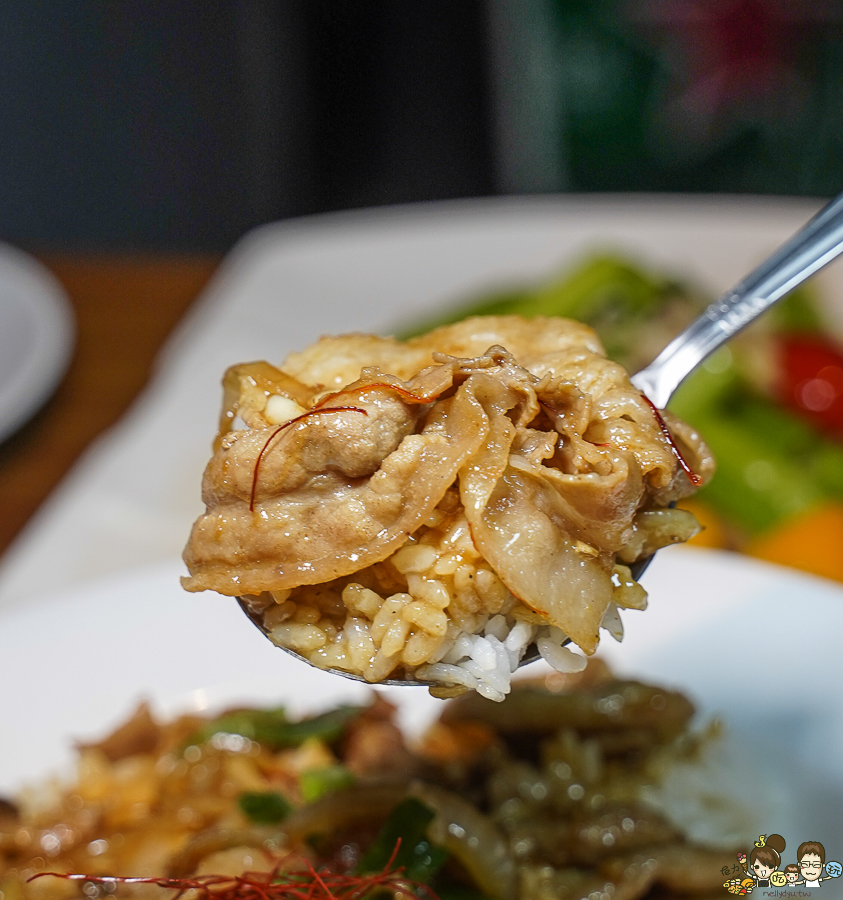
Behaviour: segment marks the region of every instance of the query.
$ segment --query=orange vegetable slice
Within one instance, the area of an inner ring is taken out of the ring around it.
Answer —
[[[808,511],[783,523],[774,529],[752,540],[744,549],[748,554],[761,559],[797,568],[828,578],[843,581],[843,503],[829,502]]]

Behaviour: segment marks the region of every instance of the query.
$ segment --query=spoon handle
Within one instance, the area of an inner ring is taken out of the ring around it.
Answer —
[[[652,362],[633,377],[633,383],[659,408],[663,408],[681,382],[715,350],[797,286],[843,252],[843,193],[826,206],[769,258],[737,285],[709,306],[702,315],[672,341]]]

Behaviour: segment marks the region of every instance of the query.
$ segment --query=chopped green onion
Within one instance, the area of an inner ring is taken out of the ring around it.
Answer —
[[[387,819],[377,837],[359,862],[358,871],[363,873],[379,871],[387,865],[399,840],[400,846],[393,863],[394,867],[404,867],[406,878],[427,884],[450,856],[445,849],[432,843],[426,835],[427,827],[435,816],[435,812],[415,797],[409,797],[397,805]]]
[[[274,791],[265,792],[244,792],[238,799],[238,804],[242,812],[253,822],[257,824],[276,824],[284,820],[293,810],[292,805],[280,794]]]
[[[306,802],[310,803],[329,793],[335,792],[355,784],[355,777],[346,767],[337,764],[303,772],[300,777],[300,786],[302,797]]]
[[[296,722],[288,721],[284,708],[265,710],[245,710],[232,712],[207,723],[191,736],[187,743],[198,745],[206,742],[219,733],[235,734],[262,744],[272,749],[300,746],[308,738],[317,738],[330,745],[341,737],[347,724],[361,714],[362,708],[355,706],[340,706],[322,714]]]

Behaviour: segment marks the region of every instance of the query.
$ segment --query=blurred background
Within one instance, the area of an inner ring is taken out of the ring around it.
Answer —
[[[31,252],[59,280],[75,324],[72,359],[53,397],[25,427],[0,443],[0,555],[91,442],[121,417],[148,380],[162,344],[241,236],[261,223],[339,210],[468,197],[546,193],[643,192],[832,196],[843,187],[843,6],[831,0],[180,0],[30,0],[6,5],[0,26],[0,185],[0,240]],[[597,279],[630,287],[631,295],[662,296],[658,281],[611,263]],[[0,315],[0,363],[21,345],[7,333]],[[843,498],[830,531],[843,541]],[[834,397],[843,410],[843,361]],[[827,489],[824,482],[803,493],[812,502]],[[30,398],[28,416],[46,399]],[[721,476],[727,497],[740,497]],[[799,431],[800,448],[815,439]]]
[[[194,0],[109,3],[102,0],[32,0],[8,6],[0,26],[0,112],[2,116],[0,236],[29,248],[224,252],[248,228],[265,221],[338,209],[489,194],[558,191],[671,191],[831,195],[843,181],[843,5],[822,0],[422,0]]]
[[[643,350],[661,346],[711,298],[680,272],[648,270],[680,250],[706,272],[712,247],[739,263],[728,274],[736,278],[843,186],[843,0],[10,0],[0,16],[0,634],[27,635],[25,678],[11,660],[0,721],[27,723],[7,749],[30,754],[42,726],[80,737],[83,707],[91,728],[129,700],[128,671],[134,697],[175,697],[228,679],[216,664],[231,648],[207,643],[200,656],[214,673],[173,682],[169,664],[190,668],[196,633],[170,627],[161,598],[183,601],[173,566],[200,503],[200,474],[210,448],[225,365],[260,355],[276,359],[303,333],[371,327],[366,305],[392,304],[396,323],[417,302],[479,301],[484,309],[565,314],[595,324],[615,357],[635,368]],[[711,358],[676,411],[701,430],[718,458],[718,475],[692,503],[705,528],[699,541],[823,575],[843,591],[843,353],[808,289],[750,345]],[[683,637],[671,650],[670,681],[715,667],[739,724],[775,753],[805,747],[800,800],[818,783],[836,824],[841,773],[840,656],[829,651],[842,606],[820,603],[810,586],[791,598],[786,577],[764,600],[764,616],[713,620],[723,596],[755,601],[741,559],[724,556],[729,566],[712,582],[677,591],[701,654],[688,670]],[[443,213],[324,218],[300,228],[270,230],[245,278],[242,254],[222,262],[243,235],[263,223],[337,211],[460,198],[552,194],[567,230],[547,229],[543,214],[508,220],[506,204],[473,204]],[[653,260],[595,258],[556,273],[559,234],[580,236],[589,209],[625,209],[626,234],[635,236],[647,203]],[[6,629],[7,614],[36,608],[38,596],[84,599],[93,578],[109,608],[68,602],[44,627]],[[7,315],[40,310],[65,310],[58,352],[28,345],[28,321],[16,332]],[[758,199],[735,232],[736,208],[723,194],[815,197],[811,202]],[[493,283],[523,270],[551,280],[523,286]],[[51,633],[74,653],[68,668],[49,655]],[[168,565],[164,581],[135,580],[139,566]],[[34,392],[23,363],[39,363],[43,386]],[[21,265],[35,294],[11,290]],[[672,196],[603,201],[600,192]],[[161,608],[151,632],[131,623]],[[7,245],[18,246],[41,264],[30,269]],[[283,690],[284,677],[260,680],[265,690]],[[486,286],[506,296],[463,296]],[[14,404],[11,426],[4,418],[4,396]],[[687,602],[705,591],[713,608]],[[706,210],[704,228],[693,223],[693,211]],[[167,638],[152,648],[143,636]],[[745,673],[731,685],[723,673]]]

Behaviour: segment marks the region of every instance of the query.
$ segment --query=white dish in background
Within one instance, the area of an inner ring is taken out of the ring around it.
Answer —
[[[179,554],[200,505],[199,484],[220,404],[219,378],[227,365],[246,359],[280,359],[326,332],[393,329],[486,289],[542,280],[595,250],[614,249],[648,265],[696,280],[713,294],[730,286],[809,218],[820,203],[774,199],[561,197],[489,199],[326,216],[258,228],[237,247],[159,361],[156,379],[128,417],[89,453],[4,563],[0,592],[0,795],[66,765],[73,739],[96,739],[124,719],[144,696],[162,713],[242,702],[283,704],[298,713],[367,696],[368,688],[296,663],[261,637],[230,599],[181,592]],[[627,638],[621,646],[605,640],[605,655],[621,673],[675,685],[697,699],[702,715],[722,714],[747,758],[758,757],[758,769],[712,788],[764,795],[776,812],[753,823],[753,836],[777,831],[791,838],[820,838],[837,859],[843,842],[843,698],[840,694],[843,588],[827,582],[726,554],[673,548],[663,551],[644,579],[652,600],[648,613],[626,613]],[[422,689],[391,689],[405,725],[418,731],[440,707]],[[843,267],[837,264],[821,275],[835,322],[843,325]],[[32,597],[32,584],[54,596]]]
[[[843,804],[843,697],[838,688],[841,678],[840,636],[843,632],[843,589],[833,583],[726,553],[673,547],[662,551],[644,578],[652,601],[648,612],[624,614],[627,635],[620,646],[605,635],[602,654],[619,673],[677,688],[696,700],[702,721],[716,714],[725,719],[743,760],[740,771],[724,771],[712,791],[751,797],[762,811],[747,825],[751,836],[772,832],[821,836],[829,848],[843,844],[839,810]],[[165,716],[188,709],[218,709],[234,703],[284,705],[295,713],[317,711],[339,702],[365,700],[371,688],[299,663],[270,645],[246,619],[233,600],[212,594],[186,594],[179,586],[182,563],[174,561],[95,582],[60,596],[0,615],[0,720],[0,796],[68,767],[74,739],[97,739],[130,714],[137,702],[146,697]],[[419,732],[442,707],[421,688],[380,688],[399,708],[404,729]],[[535,663],[523,675],[540,675],[548,670]]]
[[[625,195],[487,198],[340,213],[270,224],[254,230],[237,245],[157,361],[155,378],[128,415],[87,453],[0,566],[0,608],[29,603],[34,583],[43,591],[64,592],[70,585],[179,555],[193,520],[202,510],[198,487],[221,406],[221,375],[231,363],[262,358],[277,362],[324,334],[355,330],[389,332],[492,289],[540,282],[571,266],[587,254],[607,250],[621,253],[644,265],[695,281],[712,296],[732,285],[809,219],[821,203],[815,200]],[[843,325],[843,265],[833,264],[819,276],[837,325]]]
[[[72,313],[63,289],[48,271],[32,258],[15,248],[0,243],[0,442],[12,434],[41,407],[62,378],[69,362],[74,342],[74,326]]]

